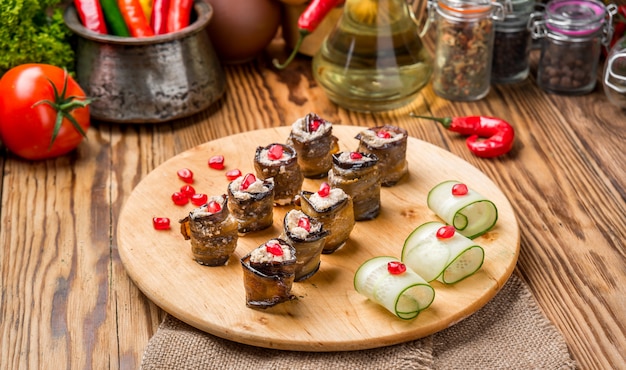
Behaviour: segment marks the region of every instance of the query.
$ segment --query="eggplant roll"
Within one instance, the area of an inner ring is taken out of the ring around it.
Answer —
[[[295,198],[300,192],[304,178],[297,160],[297,153],[293,147],[283,144],[274,143],[264,147],[258,147],[255,154],[254,161],[255,170],[257,177],[263,180],[273,178],[274,180],[274,203],[278,205],[287,205],[292,204]]]
[[[295,298],[291,293],[291,289],[295,278],[296,258],[296,253],[294,247],[290,245],[285,241],[279,238],[272,239],[261,245],[240,259],[243,270],[243,279],[246,296],[246,305],[251,308],[268,308],[278,304]]]
[[[281,237],[294,247],[297,259],[295,273],[295,281],[297,282],[305,280],[314,275],[319,269],[321,262],[320,257],[329,231],[323,229],[323,224],[316,219],[310,217],[300,210],[293,209],[285,214],[283,225],[283,230]]]
[[[212,196],[206,204],[191,211],[188,216],[180,221],[180,230],[185,240],[190,240],[193,257],[199,264],[210,266],[220,266],[225,264],[236,249],[238,237],[238,224],[234,217],[231,215],[227,206],[227,195]]]
[[[247,174],[232,181],[228,186],[228,207],[231,213],[238,222],[238,230],[240,234],[245,234],[250,232],[262,230],[272,226],[273,222],[274,188],[274,183],[272,178],[265,180],[256,179],[253,174]]]
[[[387,187],[393,186],[403,177],[408,173],[408,164],[406,157],[408,135],[406,130],[402,128],[390,125],[381,126],[370,128],[359,133],[356,137],[359,141],[359,145],[357,151],[365,153],[371,153],[376,155],[379,159],[379,168],[381,172],[381,185]]]
[[[297,120],[292,124],[292,129],[286,143],[293,147],[298,154],[298,162],[305,178],[325,178],[332,165],[332,159],[331,155],[339,150],[338,143],[338,139],[332,135],[332,123],[321,118],[317,115],[313,113],[309,113],[304,117]]]
[[[339,188],[330,189],[328,196],[320,196],[319,192],[302,191],[300,199],[301,210],[311,218],[317,219],[323,224],[323,228],[330,233],[326,238],[322,254],[331,254],[344,245],[349,238],[350,234],[354,227],[355,223],[353,204],[352,198]]]
[[[381,179],[380,172],[378,168],[378,157],[372,153],[349,152],[341,152],[333,155],[333,167],[329,172],[328,179],[331,187],[340,188],[353,199],[354,215],[356,221],[375,219],[380,211],[380,201]]]

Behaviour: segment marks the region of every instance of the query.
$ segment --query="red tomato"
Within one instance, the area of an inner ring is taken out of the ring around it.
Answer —
[[[24,64],[8,70],[0,80],[0,138],[9,150],[19,156],[28,159],[40,159],[56,157],[67,153],[76,148],[82,140],[90,124],[89,107],[89,100],[85,98],[85,93],[72,77],[59,67],[43,64]],[[56,122],[58,113],[63,115],[59,126]],[[75,124],[70,120],[68,116],[75,118]],[[67,84],[64,90],[65,80]],[[56,92],[52,85],[56,87]]]

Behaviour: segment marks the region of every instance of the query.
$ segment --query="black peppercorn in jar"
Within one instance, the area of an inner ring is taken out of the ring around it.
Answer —
[[[531,15],[529,26],[533,38],[541,40],[541,54],[537,74],[537,83],[545,92],[569,95],[578,95],[585,94],[593,90],[596,84],[599,59],[602,45],[606,45],[612,34],[612,19],[613,7],[607,8],[602,2],[595,0],[552,0],[546,6],[544,12]]]
[[[529,55],[531,47],[531,39],[530,32],[527,27],[530,16],[536,6],[534,0],[513,0],[507,3],[511,10],[507,11],[504,20],[495,20],[495,34],[493,50],[493,58],[491,74],[491,83],[512,83],[525,80],[529,73]]]
[[[493,19],[504,19],[504,9],[501,4],[487,0],[433,0],[429,3],[430,11],[430,17],[434,19],[437,30],[436,36],[435,61],[433,76],[433,88],[436,94],[446,99],[454,101],[471,101],[478,100],[486,96],[490,89],[491,68],[493,51],[494,31]],[[437,14],[431,13],[434,8]]]

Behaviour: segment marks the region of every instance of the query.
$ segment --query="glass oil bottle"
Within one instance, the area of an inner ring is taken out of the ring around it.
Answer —
[[[419,35],[419,28],[414,16],[405,0],[346,0],[343,13],[337,24],[324,41],[320,49],[313,58],[313,74],[316,81],[326,93],[329,99],[338,105],[350,110],[365,112],[372,112],[396,109],[411,102],[415,96],[429,81],[432,71],[432,60]]]

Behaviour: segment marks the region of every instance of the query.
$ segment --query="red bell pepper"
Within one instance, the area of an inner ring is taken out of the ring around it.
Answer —
[[[188,26],[190,21],[191,11],[193,4],[194,0],[170,0],[169,12],[167,20],[167,32],[169,33],[178,31]]]
[[[136,37],[145,37],[154,36],[154,33],[147,20],[144,13],[139,0],[118,0],[119,9],[130,32],[131,36]]]
[[[80,19],[84,27],[92,31],[103,34],[107,34],[107,30],[106,23],[103,12],[98,0],[74,0],[74,4],[78,13]]]
[[[169,7],[170,0],[154,0],[152,6],[152,11],[150,21],[150,25],[156,36],[167,33],[167,22]]]

